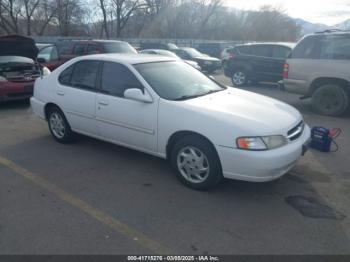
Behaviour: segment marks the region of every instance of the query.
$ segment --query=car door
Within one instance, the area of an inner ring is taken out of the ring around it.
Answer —
[[[61,65],[61,63],[59,59],[58,51],[56,46],[47,46],[40,50],[39,55],[38,53],[38,58],[43,58],[45,59],[45,63],[43,65],[50,69],[52,71],[54,70]]]
[[[283,79],[283,71],[286,60],[291,51],[291,48],[284,46],[274,45],[276,46],[272,46],[272,54],[271,67],[272,65],[271,78],[272,80],[277,82]]]
[[[132,71],[124,65],[113,62],[104,62],[101,73],[100,82],[101,93],[97,95],[96,106],[96,119],[100,136],[108,140],[137,149],[147,152],[152,153],[156,152],[157,148],[157,120],[158,100],[151,103],[147,103],[126,99],[124,97],[124,90],[132,88],[139,88],[144,92],[148,92]]]
[[[252,57],[250,59],[253,68],[252,72],[254,79],[255,79],[259,81],[271,81],[271,75],[273,71],[272,62],[272,49],[270,45],[267,45],[259,44],[257,45],[251,46],[251,53]]]
[[[56,89],[56,101],[65,114],[69,123],[70,123],[72,129],[85,134],[96,135],[97,133],[97,128],[95,120],[95,110],[97,86],[97,78],[100,62],[93,60],[82,60],[70,66],[61,73],[59,77],[59,82]]]

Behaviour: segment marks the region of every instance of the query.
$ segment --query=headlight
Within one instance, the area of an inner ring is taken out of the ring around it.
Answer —
[[[8,81],[5,77],[1,76],[0,77],[0,82],[8,82]]]
[[[47,67],[43,67],[42,72],[43,72],[43,76],[45,76],[51,74],[51,72]]]
[[[275,136],[255,137],[242,137],[237,139],[237,146],[239,149],[250,150],[254,150],[258,151],[274,149],[282,146],[286,144],[287,142],[286,138],[284,136],[276,135]]]

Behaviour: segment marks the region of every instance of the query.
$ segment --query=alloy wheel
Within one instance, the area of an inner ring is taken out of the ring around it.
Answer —
[[[209,162],[206,155],[199,149],[191,146],[182,149],[178,152],[177,159],[177,167],[182,176],[188,181],[192,183],[196,183],[196,184],[204,182],[209,176],[210,170]]]

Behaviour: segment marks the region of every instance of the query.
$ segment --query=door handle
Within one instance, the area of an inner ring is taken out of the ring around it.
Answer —
[[[109,104],[109,102],[107,101],[99,101],[98,104],[104,106],[108,106]]]
[[[62,91],[57,91],[57,93],[56,91],[57,95],[64,96],[66,94]]]

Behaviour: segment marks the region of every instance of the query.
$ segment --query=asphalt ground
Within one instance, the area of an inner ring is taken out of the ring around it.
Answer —
[[[294,106],[301,111],[310,126],[340,127],[344,131],[337,141],[340,147],[338,152],[328,154],[310,150],[286,176],[270,183],[252,183],[236,181],[226,181],[210,192],[199,192],[187,188],[178,182],[166,161],[135,151],[82,136],[76,143],[69,145],[58,144],[51,138],[46,123],[33,115],[28,103],[14,102],[0,105],[0,254],[350,254],[350,113],[341,118],[326,117],[313,114],[308,101],[300,101],[298,96],[282,92],[274,85],[245,86],[245,89],[277,98]],[[217,81],[230,85],[229,79],[217,73]]]

